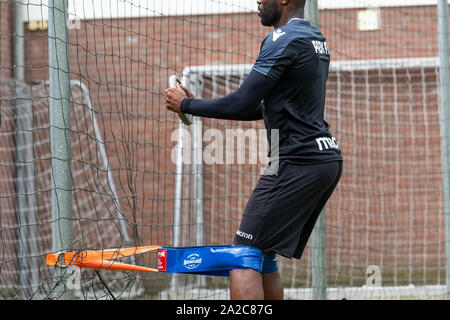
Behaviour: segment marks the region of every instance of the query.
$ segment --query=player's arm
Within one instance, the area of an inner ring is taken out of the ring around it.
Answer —
[[[300,53],[305,52],[305,42],[300,39],[287,37],[274,41],[271,33],[263,42],[261,47],[260,54],[252,70],[238,90],[227,96],[217,99],[211,100],[191,99],[187,98],[182,100],[181,107],[181,112],[191,114],[198,116],[223,119],[240,120],[253,120],[262,119],[262,111],[261,102],[272,90],[282,77],[285,72],[292,64],[296,60]]]
[[[180,112],[197,116],[203,117],[232,120],[258,120],[263,118],[261,102],[264,98],[272,89],[277,83],[269,78],[264,76],[257,72],[251,71],[247,77],[236,91],[226,96],[216,99],[209,100],[201,99],[195,99],[191,97],[183,97],[180,104]],[[168,104],[169,110],[176,111],[171,109]],[[170,95],[169,91],[166,95]],[[174,104],[177,104],[176,99]],[[167,106],[167,97],[166,104]]]
[[[281,78],[286,70],[293,62],[303,50],[303,42],[299,39],[291,39],[285,35],[275,41],[273,41],[272,33],[263,41],[259,56],[251,72],[237,90],[231,94],[221,98],[211,100],[197,99],[186,97],[186,90],[183,91],[181,87],[174,89],[167,89],[165,93],[166,97],[166,105],[169,110],[203,117],[234,120],[257,120],[262,119],[262,109],[261,102],[272,90]]]

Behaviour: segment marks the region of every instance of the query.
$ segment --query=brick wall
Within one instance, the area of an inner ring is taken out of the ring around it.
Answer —
[[[0,1],[0,76],[7,77],[13,77],[13,54],[12,45],[13,37],[12,39],[13,31],[13,8],[12,1]]]
[[[13,77],[13,63],[12,40],[13,29],[12,20],[12,1],[0,1],[0,126],[1,130],[0,137],[0,148],[5,151],[0,154],[0,175],[2,183],[2,187],[0,191],[0,210],[2,213],[2,218],[0,226],[3,242],[2,251],[1,255],[6,263],[2,263],[0,281],[0,285],[6,280],[14,284],[17,280],[17,271],[18,265],[17,261],[6,261],[5,257],[5,253],[15,252],[16,246],[12,240],[16,238],[16,230],[13,226],[17,225],[15,214],[7,214],[10,212],[15,212],[16,202],[14,197],[15,191],[15,184],[13,179],[15,172],[15,168],[4,164],[14,163],[15,154],[7,151],[13,150],[15,142],[11,134],[3,134],[3,132],[14,132],[14,120],[11,116],[10,108],[11,104],[10,99],[6,98],[11,96],[13,88],[2,81],[2,77],[9,78]]]
[[[327,110],[329,122],[344,151],[345,171],[338,189],[328,205],[328,240],[330,266],[338,266],[343,260],[350,270],[340,270],[350,278],[363,281],[366,264],[378,264],[388,266],[393,278],[408,282],[408,271],[403,269],[406,264],[421,264],[418,273],[433,269],[433,279],[439,278],[443,250],[441,162],[437,82],[438,72],[436,68],[420,68],[413,70],[376,70],[368,72],[332,72],[328,83]],[[261,40],[271,29],[262,27],[254,14],[221,15],[102,20],[81,22],[81,29],[70,31],[71,78],[80,80],[87,85],[105,143],[124,212],[135,225],[143,244],[171,245],[174,179],[175,167],[170,157],[175,143],[170,137],[178,125],[177,116],[165,111],[162,94],[167,85],[169,75],[181,72],[185,66],[220,64],[252,64],[257,57]],[[437,57],[436,6],[381,8],[381,30],[361,32],[356,29],[356,9],[324,10],[320,11],[321,29],[326,36],[334,60],[347,60],[425,57]],[[205,166],[205,234],[207,243],[226,243],[231,241],[247,199],[258,178],[259,167],[243,165],[239,166]],[[48,79],[47,31],[27,32],[25,36],[26,75],[29,82]],[[195,215],[192,210],[192,201],[184,200],[182,216],[183,244],[193,244],[195,237]],[[230,128],[241,125],[207,120],[204,127]],[[184,195],[190,194],[192,186],[186,183]],[[5,1],[2,5],[2,22],[5,15]],[[263,123],[259,122],[254,126],[261,128]]]
[[[438,56],[437,25],[437,6],[413,6],[411,7],[392,7],[380,9],[381,29],[373,31],[357,31],[357,10],[348,9],[326,10],[320,12],[320,20],[321,30],[327,37],[327,42],[332,51],[334,60],[373,59],[380,59],[404,57],[411,57]]]

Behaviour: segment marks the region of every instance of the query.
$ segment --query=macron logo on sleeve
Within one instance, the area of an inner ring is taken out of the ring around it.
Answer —
[[[272,39],[274,42],[279,38],[285,34],[285,32],[283,32],[279,29],[276,29],[273,33],[273,39]]]

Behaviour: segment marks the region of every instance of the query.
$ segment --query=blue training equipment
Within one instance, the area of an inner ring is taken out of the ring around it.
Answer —
[[[167,247],[158,248],[158,272],[193,274],[216,276],[229,276],[229,271],[233,269],[239,269],[250,268],[263,273],[275,272],[277,270],[276,255],[264,255],[261,250],[253,247],[245,246],[216,245],[214,246]]]
[[[260,272],[263,274],[270,273],[274,272],[278,270],[276,254],[264,254],[263,252],[263,262],[262,267]]]

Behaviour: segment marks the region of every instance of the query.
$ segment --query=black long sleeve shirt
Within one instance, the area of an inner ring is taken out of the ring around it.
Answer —
[[[229,95],[216,99],[210,100],[186,98],[182,101],[181,112],[197,116],[233,120],[255,120],[264,119],[270,146],[272,130],[278,130],[279,139],[278,143],[279,147],[278,156],[281,161],[303,164],[342,160],[341,151],[336,139],[331,134],[329,124],[324,120],[326,88],[330,59],[330,53],[324,37],[317,28],[313,27],[308,21],[294,18],[285,25],[271,32],[262,43],[259,56],[250,73],[237,90]]]

